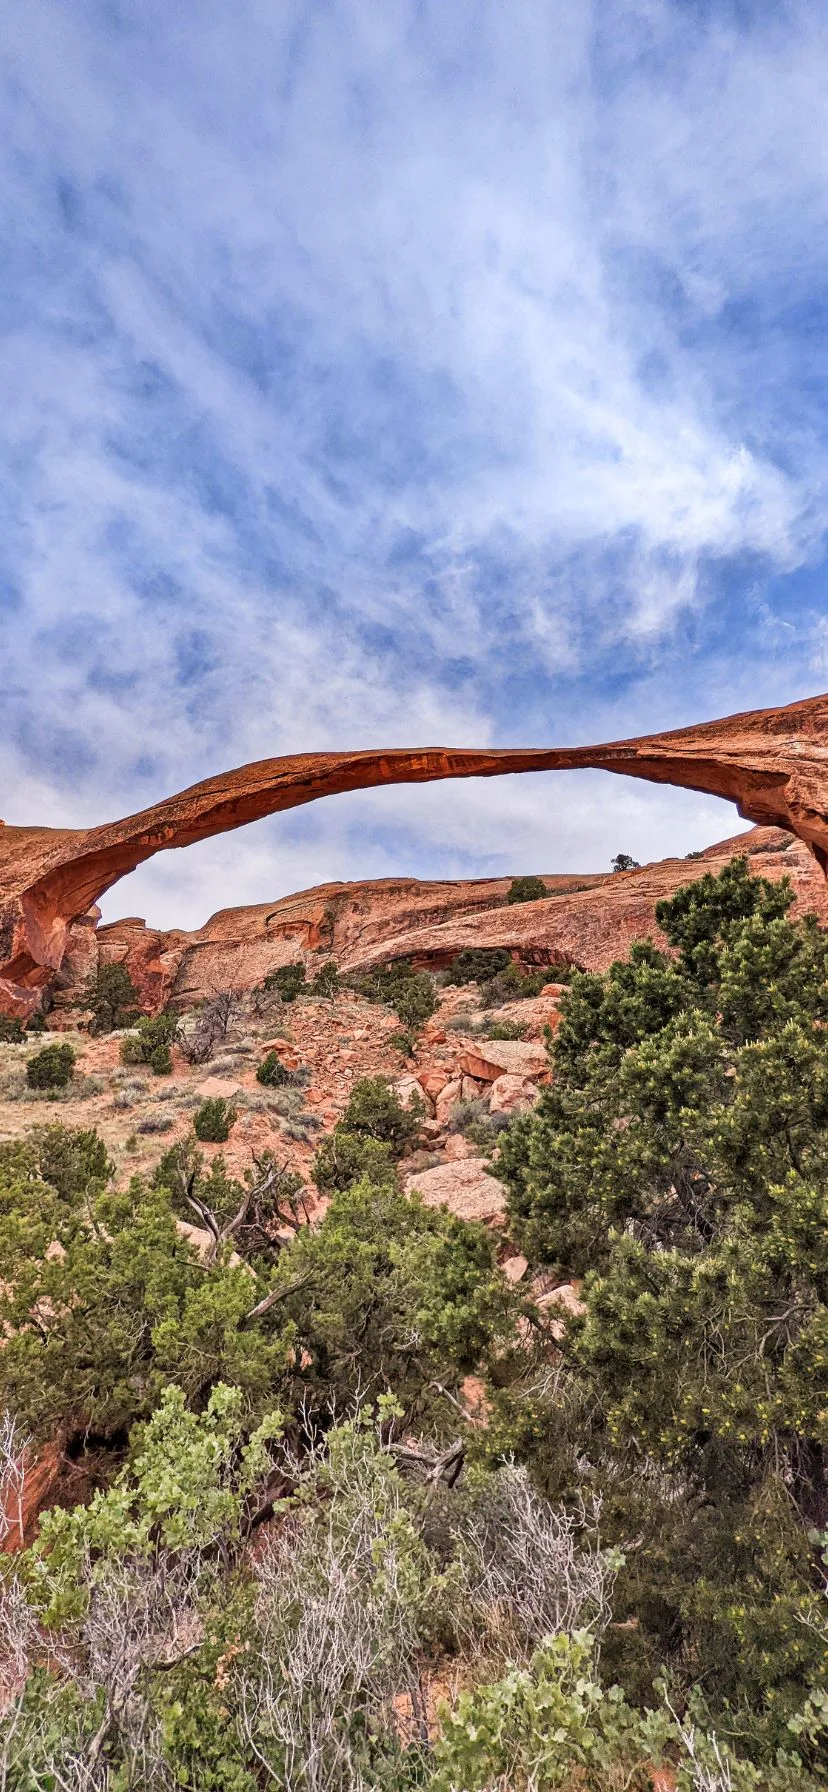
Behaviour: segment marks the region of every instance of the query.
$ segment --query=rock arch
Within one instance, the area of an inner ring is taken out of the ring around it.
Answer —
[[[497,750],[435,748],[294,755],[254,763],[202,782],[135,815],[85,831],[0,825],[0,1010],[26,1015],[61,967],[72,925],[116,882],[159,851],[177,848],[327,795],[382,785],[589,767],[693,789],[733,801],[745,819],[788,829],[807,843],[825,872],[828,867],[828,694],[775,709],[753,711],[688,728],[589,747]]]

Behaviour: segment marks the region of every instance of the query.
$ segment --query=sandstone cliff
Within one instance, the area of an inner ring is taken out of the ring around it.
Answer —
[[[751,870],[773,880],[787,875],[795,892],[795,913],[816,912],[828,926],[828,886],[811,852],[789,832],[760,827],[710,847],[699,858],[663,860],[627,873],[577,877],[548,876],[546,900],[507,906],[509,879],[442,882],[401,879],[326,885],[268,904],[220,911],[196,932],[153,930],[134,917],[88,932],[85,951],[77,962],[87,974],[90,948],[103,963],[124,962],[147,1007],[188,1007],[220,988],[252,989],[271,969],[295,959],[304,959],[310,973],[329,955],[345,973],[406,956],[419,968],[442,969],[465,947],[505,947],[525,965],[568,963],[601,970],[627,951],[633,939],[657,936],[655,904],[706,871],[719,872],[735,853],[747,853]],[[63,1000],[77,997],[78,980],[70,979]]]
[[[790,830],[809,846],[824,871],[828,862],[828,698],[824,695],[778,709],[752,712],[691,728],[592,747],[499,751],[432,749],[300,755],[260,762],[206,781],[122,821],[83,831],[0,826],[0,1005],[9,1012],[29,1013],[72,951],[82,957],[87,942],[77,931],[100,895],[155,852],[186,845],[260,817],[339,792],[384,784],[590,766],[730,798],[747,819]]]

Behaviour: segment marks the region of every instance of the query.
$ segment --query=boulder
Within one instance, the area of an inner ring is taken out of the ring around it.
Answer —
[[[409,1176],[406,1181],[406,1192],[418,1192],[428,1206],[437,1207],[445,1205],[454,1214],[462,1219],[482,1221],[488,1224],[499,1223],[504,1217],[506,1206],[506,1189],[498,1179],[490,1174],[487,1159],[476,1157],[448,1163]]]
[[[554,1338],[560,1339],[565,1333],[567,1317],[582,1315],[586,1310],[585,1303],[581,1301],[577,1286],[568,1282],[535,1297],[535,1305],[546,1313],[549,1330]]]
[[[425,1111],[425,1117],[431,1118],[434,1113],[434,1102],[419,1078],[413,1075],[407,1075],[400,1078],[394,1086],[400,1102],[404,1108],[408,1108],[413,1099],[420,1102]]]
[[[493,1083],[505,1073],[525,1079],[547,1073],[549,1066],[546,1050],[540,1045],[520,1041],[482,1040],[464,1052],[459,1062],[459,1067],[463,1074],[485,1083]]]
[[[547,1027],[554,1032],[560,1023],[560,1009],[556,998],[542,993],[535,997],[521,999],[503,1005],[498,1008],[498,1017],[514,1022],[522,1028],[525,1038],[530,1041],[541,1040]]]
[[[203,1099],[214,1098],[220,1098],[231,1099],[238,1091],[240,1082],[217,1076],[208,1076],[198,1086],[197,1094]]]
[[[534,1105],[538,1098],[538,1091],[533,1084],[521,1076],[504,1073],[490,1085],[489,1100],[490,1111],[505,1113],[524,1110]]]
[[[462,1096],[462,1081],[461,1077],[455,1077],[444,1086],[437,1098],[435,1106],[436,1117],[444,1126],[447,1122],[452,1109]]]
[[[478,1149],[460,1133],[454,1133],[449,1136],[444,1148],[444,1155],[448,1161],[458,1161],[478,1156]]]
[[[452,1073],[447,1067],[443,1068],[434,1066],[428,1070],[421,1072],[418,1079],[423,1089],[433,1102],[437,1099],[443,1089],[452,1078]]]

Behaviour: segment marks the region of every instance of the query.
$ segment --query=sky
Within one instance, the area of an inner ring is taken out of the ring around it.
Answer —
[[[222,0],[27,0],[0,20],[0,391],[0,650],[4,672],[0,756],[0,812],[7,822],[78,826],[114,819],[228,767],[282,753],[379,745],[543,746],[619,738],[794,699],[828,687],[828,10],[808,0]],[[108,894],[104,915],[141,914],[157,925],[198,926],[215,909],[336,879],[405,874],[440,877],[606,869],[618,850],[642,860],[695,850],[744,826],[729,804],[600,774],[572,772],[341,796],[151,862]]]

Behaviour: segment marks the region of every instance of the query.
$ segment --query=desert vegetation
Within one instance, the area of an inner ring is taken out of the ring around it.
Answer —
[[[276,1145],[239,1152],[237,1134],[260,1100],[270,1131],[297,1126],[309,1079],[291,1035],[265,1052],[237,991],[189,1016],[142,1017],[112,1049],[132,1142],[113,1152],[94,1127],[39,1123],[0,1144],[0,1508],[8,1552],[0,1557],[0,1786],[19,1792],[285,1788],[287,1792],[648,1792],[812,1792],[828,1772],[828,1493],[826,1489],[826,1223],[828,939],[811,920],[791,921],[788,886],[763,882],[737,860],[720,877],[704,876],[658,908],[666,949],[640,943],[603,975],[572,971],[549,1046],[551,1078],[529,1111],[495,1114],[478,1093],[454,1102],[446,1136],[483,1153],[508,1193],[505,1229],[462,1219],[406,1190],[407,1169],[435,1129],[424,1100],[385,1074],[352,1075],[338,1118],[306,1152],[304,1176]],[[433,1014],[441,985],[400,963],[369,976],[360,997],[329,975],[270,992],[281,1009],[321,998],[360,1032],[376,1006]],[[191,1093],[155,1074],[154,1053],[177,1054],[202,1025],[225,1075],[246,1063],[250,1080],[237,1096]],[[466,953],[441,987],[481,992],[514,969],[510,957]],[[22,1083],[39,1058],[75,1065],[76,1045],[7,1045]],[[65,1466],[34,1526],[27,1488],[56,1447]],[[148,1166],[129,1171],[128,1152],[169,1119]],[[492,1042],[523,1032],[493,1007],[481,1010]],[[520,1250],[526,1274],[514,1281],[501,1263]]]

